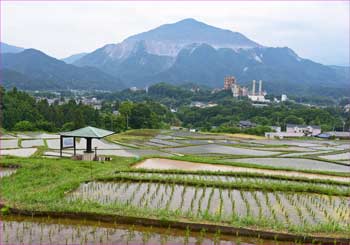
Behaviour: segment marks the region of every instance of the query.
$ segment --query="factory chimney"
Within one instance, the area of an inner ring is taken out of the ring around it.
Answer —
[[[259,83],[259,94],[257,94],[261,96],[262,94],[262,80],[260,80]]]
[[[252,89],[252,95],[255,95],[255,88],[256,82],[257,81],[253,80]]]

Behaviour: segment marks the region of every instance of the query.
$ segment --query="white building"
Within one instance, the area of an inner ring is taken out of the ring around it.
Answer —
[[[291,124],[287,124],[286,128],[286,132],[289,133],[302,133],[306,136],[315,136],[321,133],[321,129],[320,126],[310,125],[301,125]]]
[[[288,100],[288,99],[287,95],[283,94],[281,96],[281,102],[284,102]]]
[[[316,136],[320,134],[322,129],[318,126],[310,125],[307,126],[305,125],[287,124],[286,128],[286,132],[281,132],[281,128],[272,126],[271,128],[275,130],[277,132],[267,132],[265,133],[265,137],[270,138],[278,138],[282,139],[286,137],[295,137],[312,136]]]
[[[346,104],[344,107],[344,111],[346,112],[350,112],[350,104]]]
[[[304,133],[301,132],[297,133],[281,132],[266,132],[265,135],[266,138],[272,138],[270,139],[277,138],[282,139],[286,137],[290,138],[293,137],[300,137],[304,136]]]

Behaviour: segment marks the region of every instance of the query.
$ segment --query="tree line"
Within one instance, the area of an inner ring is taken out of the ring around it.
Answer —
[[[323,131],[350,129],[350,112],[345,113],[340,107],[333,106],[324,108],[312,107],[289,102],[260,107],[256,107],[246,100],[238,100],[226,95],[224,91],[212,96],[216,96],[217,106],[206,108],[189,107],[188,104],[182,104],[183,99],[189,98],[189,93],[177,88],[160,85],[150,92],[158,99],[152,99],[148,97],[141,98],[137,92],[134,99],[132,93],[126,94],[124,100],[108,98],[103,101],[101,110],[72,99],[64,103],[56,102],[50,105],[46,99],[37,100],[26,92],[19,91],[15,88],[8,91],[0,88],[2,119],[2,127],[7,130],[20,131],[27,131],[42,130],[51,132],[71,130],[89,125],[119,132],[127,129],[150,128],[167,128],[172,125],[198,129],[206,131],[227,132],[243,132],[260,135],[271,129],[267,126],[280,126],[284,128],[288,123],[297,124],[320,125]],[[243,130],[237,127],[240,120],[248,120],[260,126],[247,130]],[[163,101],[180,102],[176,113],[170,112],[171,105],[163,105]],[[202,97],[200,93],[194,96]]]
[[[138,102],[130,102],[128,101],[114,104],[104,103],[101,110],[95,109],[91,106],[76,101],[72,99],[65,103],[56,102],[50,105],[46,99],[36,101],[36,99],[25,92],[19,91],[15,88],[9,91],[5,91],[2,87],[0,93],[1,98],[0,103],[2,115],[1,121],[3,129],[15,131],[29,131],[42,130],[50,132],[63,131],[67,131],[83,127],[87,125],[103,128],[118,132],[131,128],[160,128],[171,123],[173,116],[166,107],[158,103],[150,101]],[[118,111],[117,114],[112,112]]]

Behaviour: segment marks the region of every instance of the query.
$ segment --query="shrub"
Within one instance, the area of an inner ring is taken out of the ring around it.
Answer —
[[[35,128],[34,124],[28,121],[24,120],[25,121],[20,121],[16,123],[13,129],[16,131],[31,131],[35,130]]]
[[[46,130],[44,131],[52,132],[56,130],[55,125],[51,122],[40,120],[42,121],[37,122],[36,125],[37,129]]]

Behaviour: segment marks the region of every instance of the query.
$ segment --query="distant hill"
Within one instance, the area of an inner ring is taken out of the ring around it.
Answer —
[[[85,56],[88,53],[77,53],[79,54],[75,54],[62,59],[61,60],[68,64],[71,64]]]
[[[248,84],[253,80],[264,80],[264,87],[271,93],[285,93],[300,94],[320,91],[321,95],[328,89],[347,91],[350,86],[349,74],[338,68],[326,66],[300,57],[292,50],[286,47],[281,48],[265,47],[249,39],[240,33],[211,26],[193,19],[186,19],[175,23],[163,25],[155,29],[132,36],[117,44],[109,44],[94,51],[77,60],[74,64],[80,66],[94,66],[109,74],[120,77],[123,81],[128,81],[128,85],[141,87],[160,82],[166,82],[174,84],[180,84],[190,82],[211,87],[222,87],[224,77],[228,75],[234,75],[240,84]]]
[[[1,53],[16,53],[20,52],[24,50],[24,48],[11,45],[1,42],[0,45],[1,45],[0,50]]]
[[[85,90],[94,89],[105,90],[114,89],[112,90],[123,88],[124,86],[120,80],[93,67],[78,67],[64,63],[64,62],[49,56],[38,50],[32,49],[27,49],[19,53],[6,53],[2,55],[2,64],[4,76],[2,83],[6,87],[16,86],[22,89],[87,89]]]

